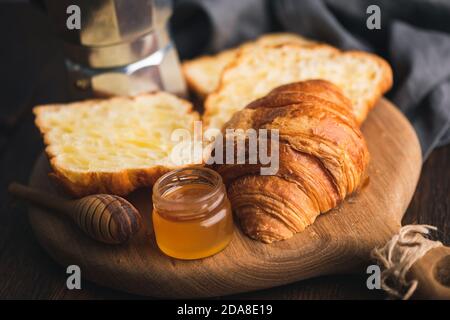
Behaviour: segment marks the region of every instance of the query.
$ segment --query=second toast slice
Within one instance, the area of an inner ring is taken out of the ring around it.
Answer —
[[[376,102],[392,85],[392,70],[388,63],[381,58],[373,54],[357,51],[341,51],[327,45],[318,44],[306,47],[294,44],[287,44],[277,46],[255,47],[252,51],[242,52],[237,59],[226,68],[222,75],[218,89],[207,97],[205,104],[205,112],[204,119],[210,128],[221,128],[225,122],[229,120],[235,112],[240,110],[253,100],[264,96],[276,87],[293,82],[317,79],[327,80],[338,86],[351,101],[355,118],[358,123],[362,123],[370,110]]]

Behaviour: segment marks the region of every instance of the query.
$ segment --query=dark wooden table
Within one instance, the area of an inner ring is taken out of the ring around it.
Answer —
[[[0,79],[0,88],[1,96],[0,115],[2,123],[0,133],[0,299],[139,299],[139,297],[101,287],[87,281],[82,281],[82,290],[66,290],[66,277],[65,270],[56,264],[39,246],[34,236],[27,219],[27,207],[14,203],[7,193],[7,186],[12,180],[27,183],[35,159],[42,152],[43,146],[38,131],[34,126],[29,107],[37,104],[66,100],[65,74],[60,45],[53,37],[44,15],[26,4],[0,4],[0,37],[1,45],[0,56],[2,75]],[[450,145],[435,150],[425,163],[417,190],[405,216],[404,223],[425,223],[439,227],[437,238],[446,244],[450,245]],[[375,299],[385,297],[380,291],[369,291],[366,287],[366,274],[344,275],[314,279],[276,288],[233,296],[232,298],[291,299]],[[23,108],[24,112],[15,126],[12,115],[16,115]]]

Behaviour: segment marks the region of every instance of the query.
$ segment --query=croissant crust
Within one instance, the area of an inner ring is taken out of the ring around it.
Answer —
[[[285,85],[277,88],[266,96],[251,103],[244,109],[236,113],[223,129],[279,129],[279,169],[275,175],[260,175],[260,168],[265,165],[251,164],[231,164],[215,165],[215,169],[222,175],[227,186],[229,199],[244,232],[252,238],[268,243],[289,238],[301,231],[314,222],[318,215],[335,207],[348,195],[356,191],[362,180],[369,160],[369,155],[364,138],[353,116],[351,103],[336,86],[326,81],[318,80],[312,80]],[[246,144],[246,157],[248,157],[248,144]]]

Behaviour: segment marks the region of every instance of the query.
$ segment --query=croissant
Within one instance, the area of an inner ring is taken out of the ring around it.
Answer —
[[[262,165],[258,164],[219,164],[213,166],[220,173],[227,185],[228,195],[235,213],[244,232],[252,238],[268,243],[289,238],[312,224],[320,213],[324,213],[335,207],[348,195],[356,191],[364,177],[364,173],[369,161],[369,153],[363,136],[354,117],[354,111],[350,102],[335,85],[323,80],[312,80],[280,86],[266,96],[251,103],[237,113],[225,124],[224,129],[279,129],[279,169],[275,175],[261,175],[259,170]]]

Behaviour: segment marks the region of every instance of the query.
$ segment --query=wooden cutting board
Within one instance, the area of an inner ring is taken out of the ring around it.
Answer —
[[[202,260],[188,261],[177,260],[164,255],[157,249],[151,223],[151,189],[142,189],[130,195],[129,199],[139,210],[143,217],[144,225],[137,236],[125,245],[111,246],[98,243],[87,237],[66,219],[40,209],[32,208],[29,212],[29,219],[40,243],[54,259],[64,267],[73,264],[80,265],[83,277],[99,284],[132,293],[156,297],[206,297],[230,294],[272,287],[320,275],[351,272],[369,264],[369,252],[376,246],[384,244],[400,227],[400,222],[416,187],[421,167],[421,151],[417,137],[412,127],[402,114],[388,100],[381,100],[362,127],[371,155],[369,170],[369,182],[358,195],[351,197],[338,208],[320,216],[312,226],[288,240],[268,245],[249,239],[237,227],[231,244],[219,254]],[[58,193],[46,175],[50,169],[45,156],[41,156],[36,164],[30,181],[31,185],[52,193]]]

